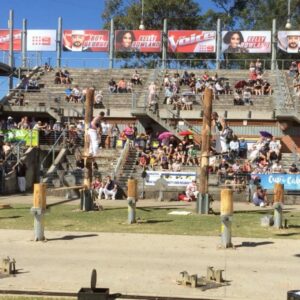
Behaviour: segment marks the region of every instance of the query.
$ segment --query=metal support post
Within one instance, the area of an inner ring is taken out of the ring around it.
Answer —
[[[115,20],[111,19],[110,28],[110,40],[109,57],[109,69],[113,69],[114,61],[114,21]]]
[[[221,247],[224,248],[229,248],[233,247],[233,245],[231,241],[231,227],[232,223],[233,207],[233,191],[230,189],[225,189],[221,190],[221,207],[220,211],[221,219]]]
[[[272,24],[272,53],[271,66],[271,70],[275,70],[276,68],[276,42],[277,44],[276,39],[277,41],[276,32],[276,19],[273,19]]]
[[[166,68],[167,51],[168,43],[168,36],[167,23],[167,19],[164,19],[163,24],[163,33],[162,42],[163,40],[162,47],[162,69],[165,70]]]
[[[58,18],[58,22],[57,39],[57,50],[56,48],[57,54],[57,61],[56,65],[58,69],[59,68],[61,67],[61,62],[62,46],[62,18],[60,17]]]
[[[25,68],[27,67],[27,20],[25,19],[23,19],[22,26],[22,67]]]
[[[221,45],[221,21],[219,18],[217,21],[217,28],[216,45],[216,70],[219,70],[220,68],[220,61]]]
[[[11,70],[13,70],[14,64],[14,57],[13,40],[14,40],[13,36],[14,22],[14,11],[10,9],[9,14],[8,26],[9,30],[9,65],[11,68]],[[13,89],[13,74],[11,73],[9,77],[9,88],[10,90]]]
[[[273,204],[274,212],[274,228],[278,229],[283,228],[283,212],[284,192],[284,185],[279,183],[276,183],[274,186],[274,206]]]
[[[33,214],[34,218],[34,240],[37,241],[43,241],[45,240],[44,231],[44,217],[46,209],[46,184],[42,183],[36,183],[38,184],[34,184],[34,191],[33,206],[31,209],[31,213]]]
[[[135,179],[128,179],[128,196],[127,200],[128,204],[128,224],[131,224],[136,223],[136,211],[137,193],[137,180]]]

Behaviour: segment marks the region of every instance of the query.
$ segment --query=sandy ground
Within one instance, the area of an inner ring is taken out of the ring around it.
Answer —
[[[10,256],[16,259],[19,273],[16,277],[2,278],[0,282],[0,289],[57,291],[76,292],[82,287],[89,287],[91,270],[95,268],[98,274],[98,287],[107,287],[113,293],[160,296],[172,296],[196,298],[223,299],[286,299],[287,291],[300,288],[300,240],[295,240],[232,238],[235,249],[219,249],[220,237],[185,236],[132,234],[71,232],[53,232],[46,231],[47,242],[32,242],[33,231],[17,230],[0,230],[0,257]],[[230,281],[228,286],[202,291],[198,289],[177,285],[176,279],[181,271],[186,271],[191,274],[205,275],[207,266],[213,266],[217,269],[224,269],[224,279]],[[31,203],[33,195],[23,196],[1,197],[0,203]],[[174,205],[174,203],[159,203],[152,201],[145,201],[142,205]],[[122,205],[126,205],[126,201],[107,201],[106,205]],[[247,204],[239,204],[240,208],[252,208]],[[49,203],[57,201],[54,197]]]

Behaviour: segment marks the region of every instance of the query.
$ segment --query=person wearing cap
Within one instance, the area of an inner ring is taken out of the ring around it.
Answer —
[[[296,164],[294,163],[293,162],[289,168],[288,173],[291,174],[299,174],[300,171],[299,170]]]
[[[100,112],[98,116],[94,117],[90,124],[90,126],[88,130],[89,140],[89,155],[94,156],[98,155],[97,154],[98,148],[98,133],[97,131],[99,127],[101,130],[101,122],[104,118],[105,114],[102,110],[102,112]]]
[[[188,184],[186,188],[186,191],[185,192],[188,199],[188,201],[195,201],[197,199],[199,192],[197,189],[196,180],[194,180]]]

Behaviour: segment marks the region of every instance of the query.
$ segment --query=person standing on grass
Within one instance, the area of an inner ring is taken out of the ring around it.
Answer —
[[[15,168],[16,169],[16,173],[18,185],[19,190],[21,193],[25,193],[26,191],[26,174],[27,168],[26,164],[22,161],[20,159],[20,161]]]

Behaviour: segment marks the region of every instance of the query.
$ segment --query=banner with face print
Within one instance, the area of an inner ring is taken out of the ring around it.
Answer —
[[[105,30],[64,30],[63,35],[63,51],[84,52],[82,51],[91,52],[107,52],[109,49],[109,31]]]
[[[56,30],[28,30],[27,33],[27,50],[30,51],[56,51]]]
[[[299,53],[300,45],[300,31],[278,31],[278,48],[288,53]]]
[[[5,29],[0,29],[0,50],[7,51],[9,50],[10,39],[9,30]],[[13,30],[13,50],[16,51],[21,51],[21,30]]]
[[[216,31],[187,30],[169,30],[168,33],[168,51],[175,53],[214,53],[216,50]]]
[[[161,31],[155,30],[117,30],[115,33],[115,47],[116,51],[121,52],[161,52],[162,44]]]
[[[225,53],[271,53],[271,31],[222,31],[222,52]]]

